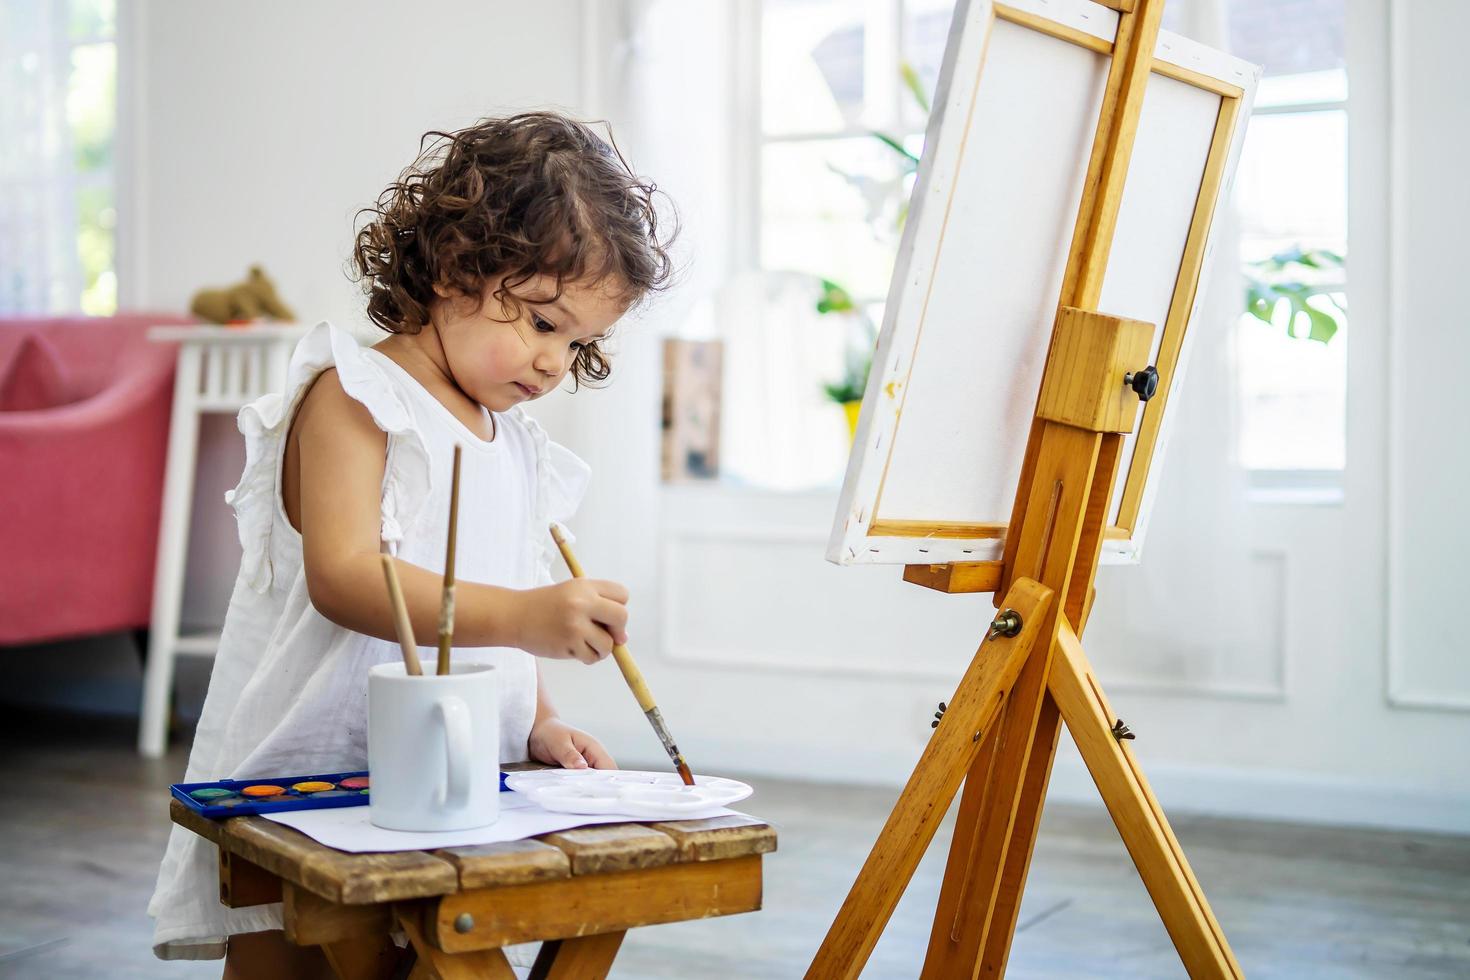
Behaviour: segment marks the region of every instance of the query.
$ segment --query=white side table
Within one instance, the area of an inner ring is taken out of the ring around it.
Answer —
[[[218,645],[219,633],[180,635],[180,613],[185,559],[197,459],[199,418],[204,412],[235,412],[260,395],[283,389],[290,352],[308,328],[297,324],[261,324],[238,327],[212,326],[156,326],[148,331],[149,340],[179,344],[157,553],[148,650],[144,678],[138,746],[141,755],[158,758],[165,751],[176,655],[184,654],[213,655]]]

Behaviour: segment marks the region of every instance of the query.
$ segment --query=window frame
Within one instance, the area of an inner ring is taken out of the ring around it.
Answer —
[[[32,283],[36,305],[16,307],[17,315],[89,315],[82,302],[88,286],[80,248],[80,195],[88,190],[106,189],[115,218],[110,234],[115,293],[113,310],[102,310],[96,315],[110,315],[125,306],[119,247],[126,172],[123,133],[125,25],[135,16],[134,5],[126,0],[115,0],[111,32],[72,37],[71,22],[76,0],[53,0],[44,8],[47,36],[45,44],[23,49],[40,53],[48,60],[47,103],[55,121],[39,125],[43,138],[56,140],[58,165],[45,172],[23,175],[5,185],[14,194],[30,191],[55,204],[47,206],[40,221],[42,238],[50,243],[47,259],[34,269],[41,281]],[[110,45],[113,59],[114,98],[111,108],[111,160],[105,165],[84,174],[76,167],[76,139],[68,105],[74,76],[73,57],[79,49]]]
[[[884,114],[832,130],[766,134],[761,111],[763,88],[761,51],[764,14],[767,0],[737,5],[732,13],[736,51],[735,103],[738,134],[734,141],[738,164],[735,172],[746,176],[736,186],[734,222],[738,261],[743,268],[765,269],[761,262],[762,159],[765,147],[772,144],[807,143],[871,137],[874,129],[895,133],[901,137],[924,132],[924,122],[916,118],[898,78],[906,43],[907,0],[866,0],[865,24],[887,24],[876,33],[884,56],[880,65],[865,55],[863,68],[865,109],[877,101],[886,105]],[[854,294],[854,301],[865,306],[886,301],[886,291],[876,296]]]
[[[119,205],[122,196],[119,178],[119,135],[123,132],[120,108],[123,101],[121,83],[123,50],[120,41],[123,19],[133,6],[125,0],[115,0],[112,35],[90,35],[79,38],[72,38],[68,27],[74,0],[55,4],[56,16],[65,26],[59,36],[58,52],[67,69],[64,86],[70,88],[72,56],[78,48],[106,44],[112,45],[114,62],[114,87],[112,153],[111,163],[106,167],[85,175],[78,172],[74,166],[75,153],[70,122],[64,128],[68,150],[68,159],[74,161],[63,179],[70,205],[69,219],[72,239],[79,239],[80,217],[76,204],[80,191],[91,188],[110,187],[114,219],[112,230],[112,267],[115,283],[115,305],[110,315],[123,307],[118,260],[120,235],[118,231]],[[80,252],[74,248],[70,265],[69,311],[85,312],[81,304],[87,288]]]
[[[741,268],[765,269],[761,262],[762,206],[762,151],[768,144],[841,139],[870,135],[870,127],[850,124],[838,131],[766,134],[761,116],[762,90],[762,25],[766,0],[735,5],[731,15],[735,48],[734,108],[737,125],[733,145],[737,162],[732,224],[735,234],[735,257]],[[1348,429],[1351,413],[1345,397],[1343,417],[1345,456],[1342,468],[1244,468],[1248,502],[1263,504],[1340,505],[1343,501],[1351,441]],[[889,120],[881,125],[905,137],[918,124],[904,102],[901,87],[896,81],[905,48],[906,0],[868,0],[868,8],[881,7],[889,12],[891,42],[884,50],[889,59],[885,64],[889,94]],[[1354,131],[1350,89],[1348,98],[1276,103],[1252,106],[1252,117],[1342,110],[1347,124],[1348,150],[1343,162],[1349,184],[1352,179],[1350,164]],[[1343,203],[1348,225],[1345,242],[1350,252],[1353,225],[1351,185]],[[885,296],[853,296],[859,304],[870,305],[887,300]],[[1340,280],[1333,283],[1350,296],[1350,278],[1345,269]],[[865,94],[876,72],[864,59]],[[1353,72],[1345,51],[1344,74],[1350,85]]]
[[[1344,453],[1343,466],[1338,468],[1297,467],[1283,468],[1241,466],[1246,476],[1248,502],[1252,503],[1320,506],[1341,504],[1344,499],[1344,475],[1348,466],[1348,414],[1345,394],[1342,417]],[[1349,98],[1294,101],[1252,106],[1251,121],[1259,117],[1342,111],[1348,136],[1342,165],[1347,173],[1351,154],[1350,145],[1353,131],[1349,89]],[[1346,193],[1343,205],[1347,228],[1344,241],[1345,255],[1351,256],[1351,238],[1350,193]],[[1350,278],[1345,266],[1340,276],[1329,281],[1334,290],[1350,295]],[[1344,79],[1350,83],[1349,66],[1343,66]],[[1339,342],[1346,343],[1348,338],[1342,337]],[[1344,367],[1344,384],[1348,378]],[[1304,339],[1291,341],[1311,343]]]

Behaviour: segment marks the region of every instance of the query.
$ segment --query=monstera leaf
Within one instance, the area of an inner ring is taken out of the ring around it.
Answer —
[[[1286,322],[1287,336],[1328,343],[1340,328],[1338,316],[1346,314],[1346,306],[1335,297],[1342,290],[1329,282],[1344,265],[1343,256],[1325,249],[1305,250],[1295,247],[1249,264],[1246,274],[1246,311],[1265,323],[1274,325],[1277,309],[1286,302],[1289,313]],[[1330,311],[1321,307],[1321,300],[1331,307]],[[1319,298],[1318,306],[1308,302]]]

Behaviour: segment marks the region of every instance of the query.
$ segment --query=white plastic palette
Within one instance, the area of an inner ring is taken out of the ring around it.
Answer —
[[[676,773],[588,769],[584,770],[542,770],[507,774],[507,786],[547,810],[588,815],[617,814],[651,818],[677,818],[725,806],[751,796],[753,788],[746,783],[721,777],[695,776],[695,786],[686,786]]]

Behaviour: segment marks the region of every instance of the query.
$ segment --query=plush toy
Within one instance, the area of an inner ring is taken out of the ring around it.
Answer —
[[[220,324],[254,320],[263,317],[276,320],[293,321],[296,314],[278,298],[274,284],[259,265],[250,267],[247,279],[243,282],[221,289],[203,289],[196,293],[191,302],[191,311],[203,320]]]

